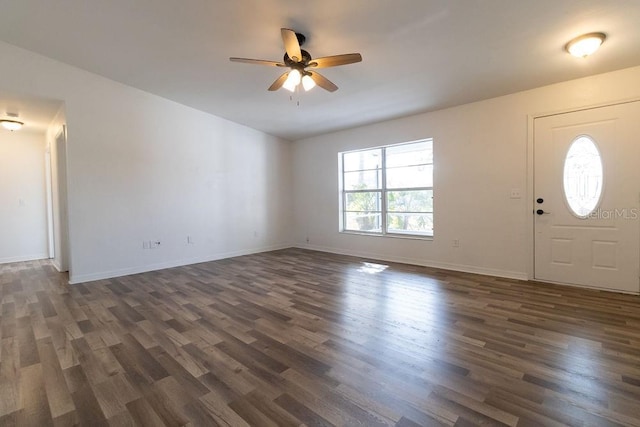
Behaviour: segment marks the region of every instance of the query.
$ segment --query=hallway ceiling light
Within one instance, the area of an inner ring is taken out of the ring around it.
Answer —
[[[0,119],[0,125],[6,129],[11,131],[20,130],[24,124],[25,123],[16,120],[4,119]]]
[[[599,32],[595,32],[593,33],[585,34],[573,39],[566,44],[565,49],[572,55],[578,57],[586,57],[596,52],[606,38],[606,34]]]

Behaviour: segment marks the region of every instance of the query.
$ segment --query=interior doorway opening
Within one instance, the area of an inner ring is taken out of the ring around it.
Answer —
[[[54,266],[61,271],[69,271],[69,261],[67,183],[66,115],[63,101],[0,93],[0,115],[10,115],[24,124],[21,128],[13,131],[0,129],[0,196],[3,201],[0,217],[0,264],[51,258]]]

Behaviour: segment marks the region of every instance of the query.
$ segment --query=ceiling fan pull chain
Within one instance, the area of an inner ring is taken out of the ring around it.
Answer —
[[[300,105],[300,101],[301,100],[297,99],[294,101],[296,102],[296,106],[299,107]],[[290,102],[293,102],[294,100],[293,95],[290,95],[289,98],[290,98]]]
[[[300,105],[300,98],[299,93],[300,95],[300,90],[299,86],[296,86],[295,90],[289,96],[290,103],[295,101],[297,107],[301,106]],[[295,100],[294,98],[295,96]]]

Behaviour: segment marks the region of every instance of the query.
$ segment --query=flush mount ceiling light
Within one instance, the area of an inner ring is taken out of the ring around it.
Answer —
[[[6,129],[11,131],[20,130],[24,124],[25,123],[16,120],[4,119],[0,119],[0,125]]]
[[[595,32],[593,33],[585,34],[575,38],[567,43],[565,47],[566,51],[572,55],[578,57],[586,57],[596,52],[606,38],[606,34],[599,32]]]

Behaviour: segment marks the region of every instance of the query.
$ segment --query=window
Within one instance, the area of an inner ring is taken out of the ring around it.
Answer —
[[[603,183],[603,166],[601,157],[595,142],[588,136],[580,136],[572,142],[565,158],[563,176],[563,184],[564,193],[567,203],[573,214],[580,218],[586,218],[595,210],[601,199]]]
[[[387,235],[433,236],[433,139],[419,141],[364,150],[340,153],[342,186],[342,220],[341,231],[347,231]]]

